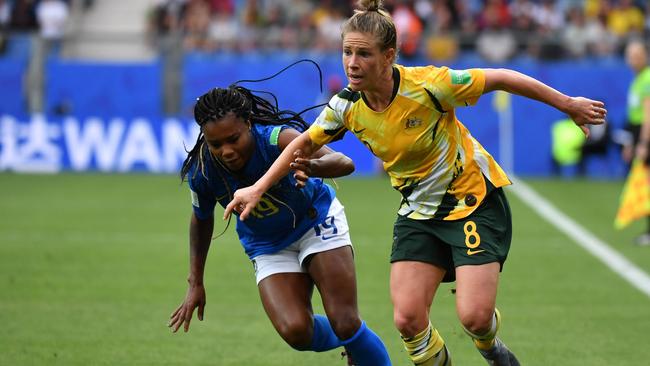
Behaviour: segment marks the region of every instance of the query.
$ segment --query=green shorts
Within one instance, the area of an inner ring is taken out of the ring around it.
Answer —
[[[437,219],[421,220],[410,219],[404,216],[398,216],[394,225],[393,242],[391,257],[391,263],[399,261],[416,261],[429,263],[447,270],[443,282],[451,282],[455,280],[455,267],[466,265],[476,265],[496,262],[500,263],[502,268],[508,254],[511,242],[512,232],[511,214],[508,202],[502,188],[498,188],[491,191],[478,208],[471,214],[463,219],[451,221],[445,221]]]

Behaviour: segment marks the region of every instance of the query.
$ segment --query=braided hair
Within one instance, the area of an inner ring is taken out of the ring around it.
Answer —
[[[189,152],[182,165],[180,173],[181,180],[185,180],[193,164],[198,161],[199,166],[197,170],[203,171],[203,150],[207,148],[202,129],[206,123],[219,120],[231,113],[237,117],[248,121],[252,124],[271,125],[288,125],[301,132],[306,130],[309,126],[300,115],[305,111],[298,113],[289,110],[280,110],[277,105],[277,100],[272,93],[264,92],[256,92],[269,94],[274,100],[275,105],[246,88],[235,84],[225,88],[214,88],[198,98],[194,107],[194,117],[197,124],[201,127],[201,131],[194,146]]]

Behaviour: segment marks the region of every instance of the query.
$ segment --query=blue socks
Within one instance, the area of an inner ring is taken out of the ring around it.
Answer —
[[[327,351],[342,346],[342,344],[334,332],[327,318],[322,315],[314,315],[313,335],[310,350],[317,352]]]
[[[386,349],[382,341],[371,329],[366,326],[365,322],[363,322],[355,334],[350,338],[341,342],[342,344],[350,354],[356,366],[390,366],[391,362]]]
[[[386,349],[380,338],[363,322],[355,334],[350,338],[346,340],[341,340],[337,337],[332,328],[327,317],[320,315],[314,315],[313,336],[310,351],[321,352],[344,346],[347,352],[349,352],[355,364],[359,366],[390,366],[391,362]]]

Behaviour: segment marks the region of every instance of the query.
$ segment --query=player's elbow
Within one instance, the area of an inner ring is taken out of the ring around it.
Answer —
[[[516,73],[511,70],[507,69],[500,68],[498,69],[485,69],[485,85],[483,93],[487,93],[492,91],[499,90],[510,91],[510,87],[516,77]]]
[[[347,156],[343,154],[340,154],[340,164],[342,169],[342,175],[348,175],[352,174],[355,170],[355,165],[352,159]]]

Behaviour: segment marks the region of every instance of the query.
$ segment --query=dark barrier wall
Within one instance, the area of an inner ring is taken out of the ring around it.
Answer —
[[[188,148],[194,141],[190,132],[175,140],[168,134],[173,130],[191,131],[192,107],[195,99],[214,86],[226,86],[241,79],[260,79],[271,75],[305,55],[281,53],[250,56],[190,54],[184,59],[181,110],[173,129],[162,115],[162,62],[146,64],[93,64],[49,59],[47,67],[45,116],[25,117],[20,65],[4,59],[0,60],[0,92],[2,123],[0,127],[0,170],[39,170],[38,165],[29,162],[44,160],[57,162],[43,170],[52,171],[64,170],[139,171],[165,172],[174,171],[183,156],[177,149],[184,141]],[[620,59],[582,62],[544,63],[521,61],[504,65],[535,77],[570,95],[580,95],[605,101],[609,110],[610,124],[615,128],[623,127],[627,88],[633,76]],[[515,173],[528,176],[545,176],[551,173],[550,146],[550,129],[552,122],[563,117],[560,112],[537,102],[514,96],[505,106],[512,109],[514,125],[512,146]],[[328,100],[328,85],[344,81],[339,55],[306,55],[319,63],[322,69],[324,93],[320,93],[318,72],[312,64],[302,63],[273,79],[259,83],[244,83],[251,89],[271,91],[277,96],[281,108],[300,110]],[[458,116],[487,150],[500,160],[499,121],[503,118],[494,107],[494,93],[483,96],[476,107],[458,109]],[[333,146],[355,158],[358,173],[369,174],[378,171],[379,165],[351,135]],[[589,162],[588,174],[605,177],[617,177],[623,174],[624,168],[614,148],[608,155]],[[458,69],[473,67],[496,67],[470,61],[449,65]],[[154,151],[167,156],[162,163],[149,156]],[[319,111],[306,112],[306,118],[310,123]],[[37,150],[32,147],[44,146],[44,140],[52,148]],[[115,150],[91,146],[105,144]],[[426,62],[411,61],[404,64],[426,64]],[[58,114],[75,116],[67,119]]]

